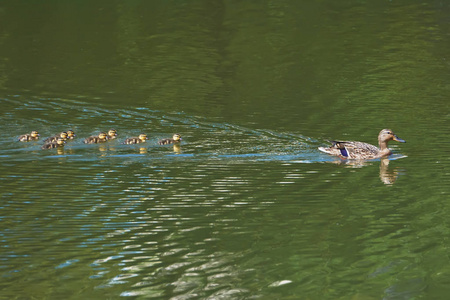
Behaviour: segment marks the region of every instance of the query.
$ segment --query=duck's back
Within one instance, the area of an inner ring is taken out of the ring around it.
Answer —
[[[92,144],[106,142],[106,140],[103,140],[101,139],[97,136],[91,136],[87,138],[84,141],[85,144]]]
[[[159,141],[158,140],[159,145],[164,145],[171,144],[175,142],[173,139],[169,138],[167,139],[163,139]]]
[[[33,140],[32,139],[31,135],[27,134],[25,134],[20,136],[19,136],[18,140],[24,142],[29,141]]]
[[[145,142],[145,140],[142,140],[137,137],[131,137],[133,138],[128,138],[122,143],[125,144],[136,144]]]
[[[367,143],[354,141],[333,141],[333,147],[340,150],[341,154],[342,155],[349,158],[356,158],[354,159],[363,158],[369,158],[378,156],[380,149],[373,145]]]
[[[44,140],[44,143],[52,143],[57,141],[59,137],[59,135],[54,135],[56,136],[52,136]]]

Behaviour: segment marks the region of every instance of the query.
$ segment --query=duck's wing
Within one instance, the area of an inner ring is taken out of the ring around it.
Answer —
[[[170,139],[163,139],[158,142],[160,145],[165,145],[173,143],[173,140],[169,138]]]
[[[132,138],[128,138],[122,143],[127,144],[134,144],[139,143],[139,138],[135,137],[130,137]]]
[[[379,150],[377,147],[367,143],[352,141],[328,141],[332,144],[329,148],[321,147],[317,148],[321,151],[334,156],[341,156],[347,158],[361,158],[374,156],[378,154]]]
[[[341,142],[336,140],[333,146],[340,150],[342,156],[350,158],[360,158],[362,159],[377,156],[380,150],[379,148],[373,145],[366,143],[362,142],[348,141]]]

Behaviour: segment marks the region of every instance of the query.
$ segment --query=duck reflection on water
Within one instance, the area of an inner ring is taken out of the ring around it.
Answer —
[[[386,158],[381,158],[380,161],[379,175],[380,179],[384,184],[389,185],[393,185],[401,173],[399,167],[389,168],[390,159]],[[329,163],[333,163],[347,166],[351,168],[360,168],[372,165],[376,162],[375,161],[359,160],[336,160]]]

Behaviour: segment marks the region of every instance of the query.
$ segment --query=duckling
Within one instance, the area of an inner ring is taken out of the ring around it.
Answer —
[[[405,141],[401,139],[396,135],[389,129],[384,129],[379,132],[378,138],[379,148],[373,145],[367,143],[354,141],[331,141],[332,146],[328,148],[322,147],[317,148],[321,151],[334,156],[338,156],[342,158],[355,159],[373,159],[377,158],[386,157],[393,153],[391,151],[387,146],[388,142],[392,140],[399,142],[406,143]]]
[[[179,134],[175,134],[174,133],[173,138],[163,139],[158,142],[161,145],[165,145],[175,143],[179,143],[182,139],[181,140],[181,135]]]
[[[28,134],[24,134],[19,136],[18,141],[26,142],[34,140],[38,140],[40,135],[38,132],[39,131],[32,131],[32,132]]]
[[[55,142],[60,138],[64,140],[66,140],[68,137],[68,133],[66,132],[61,132],[61,133],[54,136],[50,137],[45,140],[44,139],[44,143],[50,143]]]
[[[132,144],[145,143],[148,138],[146,134],[141,134],[137,137],[134,137],[128,138],[122,143],[124,144]]]
[[[107,134],[105,132],[101,132],[98,136],[91,136],[85,139],[84,142],[85,143],[87,144],[102,143],[107,141]]]
[[[50,149],[54,148],[63,147],[65,143],[66,143],[64,139],[60,138],[57,138],[57,140],[53,142],[47,143],[45,143],[42,147],[42,149]]]
[[[107,137],[108,141],[110,139],[115,139],[117,136],[118,135],[116,130],[114,129],[110,129],[108,132]]]
[[[76,136],[73,130],[68,130],[67,133],[67,139],[74,139],[75,135]]]

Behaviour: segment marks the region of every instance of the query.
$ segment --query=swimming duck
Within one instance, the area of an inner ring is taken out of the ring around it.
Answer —
[[[28,134],[24,134],[19,136],[18,141],[27,142],[27,141],[38,140],[40,135],[39,135],[38,131],[32,131],[32,132]]]
[[[122,143],[124,144],[132,144],[145,143],[148,138],[146,134],[141,134],[137,137],[134,137],[128,138]]]
[[[76,136],[73,130],[68,130],[67,133],[67,139],[74,139],[75,135]]]
[[[372,159],[389,156],[392,152],[387,146],[388,142],[392,140],[399,142],[405,143],[405,140],[401,139],[396,135],[389,129],[384,129],[379,132],[378,139],[379,148],[373,145],[367,143],[354,141],[331,141],[332,146],[328,148],[322,147],[317,148],[321,151],[334,156],[338,156],[342,158],[349,159]]]
[[[45,143],[42,147],[42,149],[50,149],[54,148],[63,147],[65,143],[65,140],[62,138],[57,138],[57,140],[53,142],[47,143]]]
[[[179,143],[182,139],[181,140],[181,135],[179,134],[175,134],[174,133],[173,138],[163,139],[158,142],[161,145],[163,145],[175,143]]]
[[[108,138],[107,139],[107,134],[105,132],[101,132],[98,136],[91,136],[85,139],[84,142],[84,143],[88,144],[101,143],[106,142]]]
[[[66,132],[61,132],[61,133],[54,136],[50,137],[45,140],[44,139],[44,143],[50,143],[55,142],[60,138],[64,140],[66,140],[68,137],[68,133]]]
[[[115,129],[110,129],[108,132],[107,137],[108,141],[110,139],[115,139],[117,136],[117,131]]]

